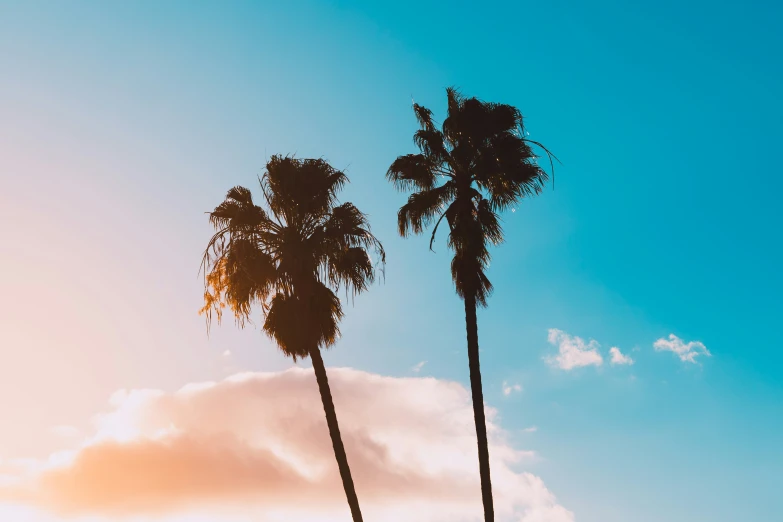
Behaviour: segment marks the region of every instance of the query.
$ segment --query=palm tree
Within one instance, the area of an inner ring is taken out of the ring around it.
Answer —
[[[444,218],[449,226],[448,247],[455,252],[451,264],[451,272],[457,293],[464,301],[471,389],[478,446],[479,467],[485,522],[493,522],[494,516],[486,426],[480,368],[476,308],[486,306],[492,286],[485,273],[490,259],[488,244],[497,245],[504,240],[498,214],[519,202],[523,197],[540,193],[548,176],[538,164],[530,145],[540,146],[552,158],[551,154],[541,145],[526,138],[521,111],[509,105],[482,102],[475,98],[466,98],[450,87],[447,91],[448,113],[440,129],[436,127],[430,110],[417,104],[412,105],[421,128],[414,134],[414,141],[421,153],[400,156],[391,164],[386,176],[398,190],[413,192],[398,213],[398,230],[401,236],[421,233],[434,222],[430,243],[431,250],[438,227]]]
[[[329,348],[339,337],[338,324],[343,315],[340,300],[335,292],[342,288],[354,295],[367,289],[376,277],[376,269],[371,258],[371,252],[378,256],[382,269],[385,258],[383,246],[371,232],[366,216],[350,203],[338,204],[336,194],[348,180],[344,173],[335,169],[323,160],[273,156],[266,165],[266,171],[259,180],[267,209],[254,204],[250,190],[238,186],[229,190],[225,199],[210,215],[210,221],[216,230],[204,254],[202,265],[205,275],[205,303],[202,312],[207,314],[208,325],[214,310],[219,322],[224,307],[228,306],[241,326],[249,319],[252,305],[258,305],[264,319],[263,329],[285,354],[293,359],[311,357],[341,478],[354,522],[363,521],[340,432],[320,348]]]

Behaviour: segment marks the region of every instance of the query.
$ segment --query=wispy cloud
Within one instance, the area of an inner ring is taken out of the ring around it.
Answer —
[[[533,433],[538,431],[538,427],[536,426],[530,426],[532,427],[524,428],[522,431],[522,432],[527,433]]]
[[[599,344],[596,340],[591,340],[587,343],[581,338],[577,336],[572,336],[562,330],[551,328],[548,332],[548,342],[558,348],[558,355],[545,357],[545,361],[551,366],[557,368],[568,371],[578,367],[591,366],[599,366],[603,364],[603,358],[598,351]]]
[[[419,373],[423,368],[428,361],[425,360],[418,363],[411,368],[411,370],[415,373]]]
[[[633,365],[635,361],[629,356],[622,353],[618,347],[611,347],[609,351],[611,358],[611,365]]]
[[[522,387],[520,384],[516,383],[511,384],[506,381],[503,381],[502,386],[502,391],[505,396],[509,396],[516,391],[518,393],[522,391]]]
[[[670,351],[674,353],[684,362],[696,363],[696,357],[702,355],[709,357],[712,355],[703,343],[698,341],[693,341],[686,343],[674,334],[670,334],[668,339],[664,338],[656,340],[653,346],[656,351]]]
[[[183,520],[197,512],[203,521],[246,522],[251,520],[326,521],[344,520],[348,514],[312,370],[294,369],[283,372],[238,374],[216,383],[192,383],[173,393],[151,390],[132,390],[113,395],[110,411],[96,419],[96,432],[66,458],[45,462],[33,477],[20,476],[21,483],[0,484],[0,509],[4,502],[48,510],[53,520],[82,515],[125,520]],[[344,440],[365,516],[377,522],[479,520],[481,516],[480,490],[475,465],[475,439],[471,393],[458,383],[429,378],[394,378],[348,369],[328,370]],[[573,514],[560,505],[539,477],[518,470],[519,462],[529,453],[511,447],[493,409],[488,407],[487,418],[497,518],[522,522],[574,522]]]

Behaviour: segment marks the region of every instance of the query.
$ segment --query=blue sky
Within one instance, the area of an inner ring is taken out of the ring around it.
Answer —
[[[68,272],[87,262],[93,275],[68,291],[88,293],[111,310],[110,352],[92,354],[107,371],[98,377],[73,364],[71,377],[48,376],[63,385],[74,376],[90,380],[68,414],[85,416],[119,386],[172,387],[210,375],[210,355],[231,348],[238,369],[278,370],[290,365],[255,331],[235,332],[229,322],[208,340],[197,311],[201,291],[195,271],[210,230],[204,215],[235,184],[252,185],[267,157],[278,152],[325,158],[352,178],[344,197],[366,211],[388,251],[387,280],[349,308],[340,345],[327,355],[327,364],[355,367],[389,375],[410,375],[413,365],[427,360],[421,373],[467,383],[463,311],[451,285],[445,242],[429,253],[426,238],[398,239],[394,213],[404,200],[383,178],[394,157],[414,151],[411,99],[443,115],[446,86],[455,85],[467,94],[520,107],[531,135],[559,156],[555,187],[503,217],[507,242],[495,252],[489,275],[497,290],[479,317],[485,394],[519,445],[539,453],[531,468],[582,522],[616,521],[773,520],[783,507],[778,494],[783,459],[783,360],[777,338],[782,294],[779,191],[783,188],[776,154],[783,135],[781,8],[773,3],[580,2],[399,2],[377,5],[364,2],[211,2],[0,2],[0,153],[9,158],[0,174],[0,218],[21,251],[7,243],[0,250],[9,262]],[[550,327],[599,343],[605,364],[564,371],[545,364],[556,349],[546,341]],[[653,349],[653,342],[670,334],[704,343],[712,355],[692,364]],[[36,427],[44,417],[6,405],[0,413]],[[635,359],[633,366],[610,366],[608,350],[615,345]],[[177,374],[155,368],[156,357],[175,362]],[[60,309],[50,301],[37,319],[43,324]],[[519,383],[523,391],[504,396],[502,382]],[[26,308],[25,301],[2,308],[7,317]],[[117,273],[144,277],[145,290]],[[62,264],[44,260],[37,251],[63,257]],[[21,432],[7,447],[25,448]],[[37,361],[25,359],[20,365],[32,373]]]

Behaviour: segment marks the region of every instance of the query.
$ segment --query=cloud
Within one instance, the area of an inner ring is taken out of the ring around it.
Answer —
[[[419,373],[427,362],[426,360],[418,363],[411,368],[411,370],[415,373]]]
[[[631,357],[627,355],[622,354],[618,347],[611,347],[609,352],[611,356],[611,365],[633,365],[635,361]]]
[[[522,431],[522,432],[527,433],[534,433],[538,431],[538,427],[536,426],[530,426],[532,427],[524,428]]]
[[[68,516],[116,517],[125,520],[182,520],[189,513],[224,522],[267,521],[346,520],[348,513],[313,372],[297,368],[283,372],[238,374],[219,382],[190,384],[171,394],[156,390],[124,390],[111,396],[111,410],[96,417],[94,433],[76,450],[41,463],[37,472],[0,486],[0,514],[4,504],[48,511],[53,520]],[[365,518],[379,522],[404,520],[414,522],[476,522],[482,519],[471,395],[458,383],[428,378],[391,378],[350,369],[329,369],[329,377],[343,437]],[[513,448],[498,421],[497,411],[488,408],[487,417],[497,522],[574,522],[573,514],[559,504],[540,478],[517,468],[530,453]]]
[[[663,338],[656,340],[653,346],[656,351],[670,351],[674,353],[679,357],[681,361],[686,362],[696,363],[695,358],[700,355],[704,355],[710,358],[711,354],[704,344],[698,341],[693,341],[686,343],[674,334],[670,334],[668,339]]]
[[[548,342],[554,346],[558,346],[558,356],[546,356],[545,360],[550,366],[565,370],[571,370],[575,368],[587,366],[599,366],[603,364],[603,359],[598,351],[599,345],[595,340],[591,340],[586,344],[582,338],[576,336],[572,336],[558,329],[551,328],[548,332]]]
[[[510,384],[506,381],[503,381],[502,386],[502,391],[505,396],[510,396],[513,392],[517,392],[517,393],[522,391],[521,385],[517,384]]]

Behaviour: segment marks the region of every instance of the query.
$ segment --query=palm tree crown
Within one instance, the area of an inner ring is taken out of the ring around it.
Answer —
[[[383,267],[385,255],[382,245],[372,234],[366,217],[351,203],[338,204],[336,194],[347,181],[346,175],[320,159],[298,159],[291,157],[273,156],[259,181],[266,209],[254,203],[249,189],[237,186],[229,190],[225,200],[210,213],[210,221],[216,230],[204,254],[202,265],[206,277],[205,304],[202,310],[210,320],[213,310],[220,321],[223,308],[228,306],[241,326],[249,317],[252,305],[261,305],[265,319],[263,328],[285,354],[295,359],[307,357],[313,347],[323,348],[333,345],[339,337],[338,323],[343,314],[339,299],[335,293],[340,287],[355,294],[364,291],[376,278],[376,269],[370,254],[377,254]]]
[[[400,235],[419,234],[437,218],[430,245],[444,216],[449,226],[448,245],[454,252],[451,270],[457,293],[463,298],[469,293],[484,307],[492,286],[485,273],[490,257],[488,245],[502,243],[503,235],[498,213],[518,203],[522,197],[540,193],[549,175],[537,163],[537,157],[529,145],[539,145],[551,157],[549,151],[539,144],[526,138],[522,116],[519,110],[509,105],[483,102],[475,98],[465,98],[452,88],[448,88],[448,114],[439,130],[436,126],[430,110],[417,104],[413,108],[421,128],[414,135],[414,142],[422,152],[398,157],[388,169],[387,177],[398,190],[413,192],[398,213],[398,227]]]

